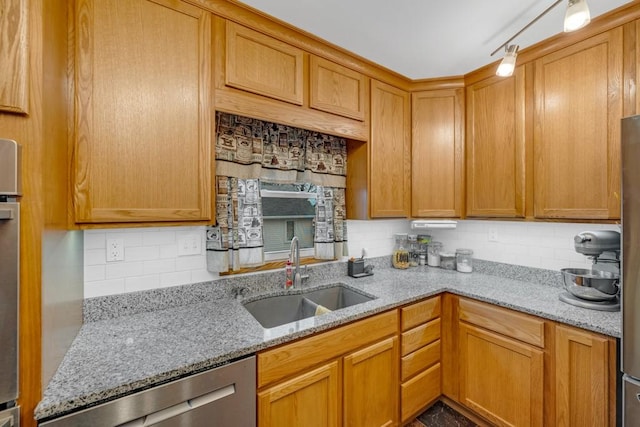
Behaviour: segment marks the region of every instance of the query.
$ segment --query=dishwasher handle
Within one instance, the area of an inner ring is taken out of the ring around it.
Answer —
[[[116,427],[150,427],[174,417],[184,414],[190,411],[232,395],[236,392],[235,387],[235,383],[186,401],[147,415],[118,426]]]
[[[10,220],[14,219],[13,212],[13,210],[11,209],[0,209],[0,220]],[[5,427],[2,425],[0,425],[0,427]],[[5,421],[3,420],[2,420],[3,422]]]

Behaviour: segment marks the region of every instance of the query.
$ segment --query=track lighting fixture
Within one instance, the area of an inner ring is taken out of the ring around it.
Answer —
[[[502,61],[498,67],[496,73],[497,76],[506,77],[511,76],[513,73],[515,68],[517,53],[519,46],[517,45],[509,45],[505,47],[505,55]]]
[[[518,45],[510,45],[509,43],[544,16],[551,10],[564,1],[567,1],[567,8],[564,21],[564,32],[569,32],[577,30],[587,25],[590,21],[590,12],[586,0],[557,0],[504,43],[491,53],[492,56],[504,47],[505,49],[505,55],[497,70],[496,75],[501,76],[511,76],[515,67],[515,63],[518,49]]]
[[[586,0],[568,0],[568,4],[564,21],[564,32],[569,32],[577,30],[587,25],[590,21],[590,12]]]

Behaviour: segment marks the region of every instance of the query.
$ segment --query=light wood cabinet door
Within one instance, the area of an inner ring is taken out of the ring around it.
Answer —
[[[365,117],[366,90],[367,78],[362,74],[342,66],[315,56],[310,56],[310,107],[323,111],[363,121]]]
[[[514,75],[508,78],[492,77],[467,87],[467,126],[466,167],[467,179],[466,202],[466,215],[470,217],[524,217],[525,212],[525,69],[522,65],[516,69]]]
[[[338,361],[334,361],[319,368],[297,376],[289,380],[258,393],[258,427],[264,427],[285,426],[334,427],[340,426],[340,410],[341,394]]]
[[[369,151],[370,159],[369,182],[370,194],[370,216],[374,218],[395,217],[408,217],[410,213],[410,178],[411,174],[410,163],[410,98],[408,93],[394,87],[371,79],[371,134]]]
[[[464,89],[459,89],[416,92],[412,94],[412,165],[411,169],[412,183],[412,216],[417,217],[457,217],[461,215],[464,198],[463,188],[464,170]]]
[[[461,322],[459,326],[459,394],[460,402],[497,425],[502,426],[542,426],[543,420],[543,351],[515,340],[510,339]]]
[[[213,112],[211,108],[211,49],[210,14],[185,3],[166,0],[133,0],[124,2],[103,0],[77,0],[75,13],[76,55],[75,71],[76,137],[74,151],[74,195],[76,222],[83,223],[176,221],[207,220],[212,219],[211,186],[211,137]]]
[[[619,27],[540,58],[535,62],[534,93],[535,100],[534,119],[534,195],[534,216],[540,218],[613,219],[620,217],[620,121],[622,117],[623,100],[622,41],[623,29]]]
[[[344,361],[344,392],[343,425],[355,427],[360,426],[364,427],[393,426],[398,425],[398,371],[399,361],[397,337],[392,337],[345,356]]]
[[[604,426],[615,425],[615,421],[610,420],[610,404],[615,406],[615,388],[611,397],[609,390],[609,363],[615,364],[615,360],[609,360],[608,339],[589,332],[563,326],[556,325],[556,334],[555,374],[556,382],[556,426]]]
[[[303,105],[304,73],[304,54],[302,50],[240,25],[227,20],[226,29],[226,85],[251,92],[299,105]]]
[[[0,65],[0,111],[27,113],[28,101],[28,40],[27,25],[28,19],[27,0],[3,0],[0,4]]]

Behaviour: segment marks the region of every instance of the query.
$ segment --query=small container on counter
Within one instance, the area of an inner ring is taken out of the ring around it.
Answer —
[[[458,272],[471,273],[473,270],[473,251],[470,249],[461,249],[456,249],[456,268]]]
[[[420,253],[419,255],[419,259],[418,263],[420,266],[424,266],[426,263],[426,254],[424,253]]]
[[[440,253],[443,246],[441,242],[432,241],[428,244],[427,251],[427,265],[433,267],[440,267]]]
[[[440,267],[446,270],[456,270],[456,254],[448,252],[440,252],[439,255],[439,261]]]
[[[413,234],[409,234],[407,242],[409,253],[409,266],[414,267],[418,266],[419,250],[419,245],[417,239],[417,235]]]
[[[392,264],[394,268],[405,269],[409,267],[410,257],[408,249],[408,235],[405,233],[399,233],[395,235],[395,245],[394,250],[392,256]]]

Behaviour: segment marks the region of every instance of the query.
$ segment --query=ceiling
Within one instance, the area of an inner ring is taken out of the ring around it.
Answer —
[[[462,75],[502,58],[502,51],[491,57],[491,53],[553,3],[553,0],[311,0],[241,0],[247,5],[295,26],[409,78],[416,79]],[[562,31],[566,3],[562,2],[512,42],[522,49]],[[592,19],[623,4],[629,0],[588,0]]]

